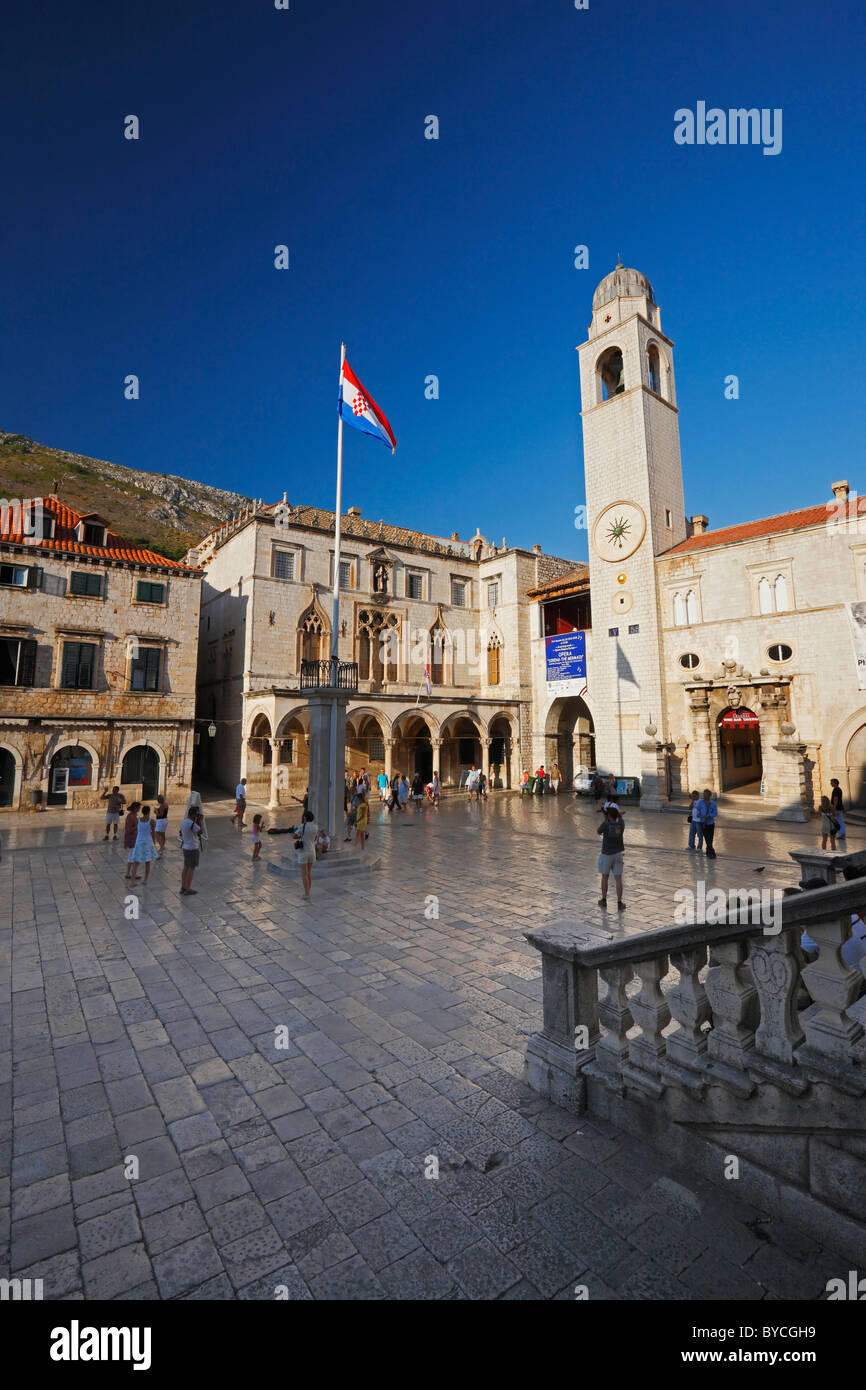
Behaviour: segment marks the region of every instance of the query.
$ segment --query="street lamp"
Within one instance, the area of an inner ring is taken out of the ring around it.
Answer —
[[[209,737],[214,738],[217,733],[217,727],[215,723],[211,722],[209,725],[207,730]]]

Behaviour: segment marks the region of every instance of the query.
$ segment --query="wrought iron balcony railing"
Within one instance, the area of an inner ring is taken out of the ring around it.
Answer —
[[[358,662],[344,662],[333,658],[324,660],[301,660],[300,685],[301,690],[324,689],[336,689],[356,692],[358,688]]]

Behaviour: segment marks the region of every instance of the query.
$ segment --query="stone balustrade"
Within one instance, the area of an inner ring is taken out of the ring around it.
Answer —
[[[866,879],[821,888],[780,901],[769,925],[753,922],[753,907],[727,913],[722,923],[675,925],[614,941],[611,934],[561,921],[525,934],[542,955],[543,1025],[527,1045],[527,1071],[530,1084],[554,1101],[579,1110],[584,1107],[587,1075],[619,1088],[635,1087],[655,1097],[672,1085],[700,1094],[714,1081],[745,1098],[765,1079],[797,1089],[800,1080],[819,1075],[847,1090],[866,1095],[866,1037],[862,1023],[848,1011],[861,994],[863,973],[845,964],[838,952],[850,935],[851,913],[864,907]],[[820,947],[819,959],[807,965],[799,944],[804,927]],[[811,996],[811,1007],[798,1011],[801,980]]]
[[[866,1004],[863,973],[847,965],[839,952],[851,933],[851,915],[866,903],[866,879],[836,882],[841,869],[866,863],[866,856],[804,852],[795,854],[804,878],[823,877],[827,886],[773,902],[769,922],[755,921],[758,905],[718,914],[725,920],[674,925],[617,940],[604,930],[558,921],[526,934],[542,956],[543,1024],[527,1043],[526,1078],[544,1097],[573,1110],[601,1117],[725,1187],[735,1158],[739,1195],[821,1242],[830,1233],[837,1249],[858,1260],[866,1246]],[[804,928],[819,947],[818,957],[808,964],[799,944]]]

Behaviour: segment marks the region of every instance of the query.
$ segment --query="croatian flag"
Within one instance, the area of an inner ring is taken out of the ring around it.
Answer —
[[[429,699],[431,693],[431,684],[430,671],[429,664],[425,666],[425,677],[426,694]]]
[[[386,417],[363,387],[346,361],[344,361],[340,383],[339,402],[339,417],[356,428],[378,439],[395,451],[396,441],[392,430]]]

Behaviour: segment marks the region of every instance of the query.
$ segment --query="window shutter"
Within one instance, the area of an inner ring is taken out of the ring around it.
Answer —
[[[32,639],[26,639],[21,642],[21,651],[18,682],[19,686],[32,687],[35,683],[35,670],[37,650],[37,641]]]
[[[28,572],[27,587],[31,589],[41,589],[42,585],[42,569],[37,566],[31,566]]]

